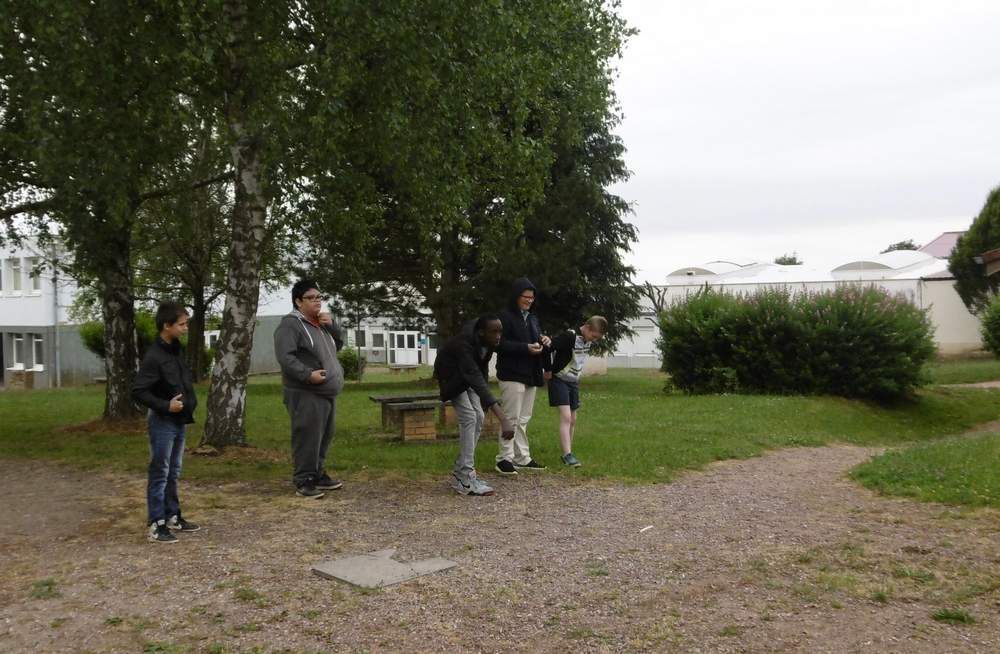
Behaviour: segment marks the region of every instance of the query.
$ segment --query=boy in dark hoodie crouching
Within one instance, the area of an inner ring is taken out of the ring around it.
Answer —
[[[487,386],[489,361],[501,339],[502,326],[498,316],[485,315],[467,324],[462,333],[448,340],[437,354],[434,366],[434,376],[438,380],[441,401],[451,401],[459,426],[460,451],[455,463],[450,484],[455,491],[462,495],[483,496],[493,495],[495,490],[477,478],[474,462],[475,448],[482,430],[485,418],[484,410],[490,410],[501,422],[501,438],[508,440],[514,437],[513,427]]]

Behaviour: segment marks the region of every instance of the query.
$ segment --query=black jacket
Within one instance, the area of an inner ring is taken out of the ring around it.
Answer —
[[[563,331],[551,339],[550,348],[551,352],[543,355],[543,368],[556,374],[562,371],[574,359],[574,350],[577,337],[582,335],[577,328]]]
[[[497,403],[487,384],[489,362],[495,350],[480,344],[472,328],[474,321],[465,325],[461,334],[450,339],[438,350],[434,365],[434,376],[438,381],[441,401],[449,401],[471,388],[479,397],[483,408],[487,409]]]
[[[511,301],[508,308],[499,314],[503,328],[503,337],[498,349],[497,378],[504,381],[513,381],[539,387],[544,385],[542,362],[547,352],[537,355],[531,354],[527,347],[529,343],[540,342],[541,330],[537,317],[530,311],[525,319],[517,305],[517,299],[526,290],[536,290],[529,279],[523,277],[516,280],[513,285]]]
[[[179,342],[167,343],[158,336],[155,343],[148,347],[138,372],[132,390],[132,397],[134,401],[149,408],[159,415],[187,424],[194,423],[193,413],[197,405],[197,398],[194,391],[191,372],[183,358],[183,350]],[[183,395],[183,410],[174,414],[169,411],[170,400],[178,394]]]

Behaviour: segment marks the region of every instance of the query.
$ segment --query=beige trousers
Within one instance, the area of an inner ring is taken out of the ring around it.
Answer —
[[[505,440],[498,433],[499,443],[499,450],[496,460],[498,462],[505,459],[516,465],[523,465],[528,463],[531,459],[526,431],[527,424],[531,419],[537,387],[531,386],[518,382],[500,380],[499,384],[501,392],[501,405],[505,414],[514,426],[515,434],[513,439]]]

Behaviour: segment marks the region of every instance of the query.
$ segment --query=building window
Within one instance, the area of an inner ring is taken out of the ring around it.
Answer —
[[[28,259],[27,260],[28,264],[29,286],[31,291],[36,293],[41,291],[41,271],[39,267],[39,257],[33,257]]]
[[[14,333],[12,336],[12,363],[11,367],[14,369],[24,369],[24,339],[22,334]]]
[[[32,340],[33,369],[39,371],[44,370],[44,360],[43,337],[39,334],[33,334]]]
[[[384,341],[384,333],[374,333],[372,340],[372,347],[377,348],[382,348],[385,346]]]
[[[18,258],[12,258],[8,260],[8,275],[10,282],[10,290],[16,293],[22,291],[22,271],[21,260]]]

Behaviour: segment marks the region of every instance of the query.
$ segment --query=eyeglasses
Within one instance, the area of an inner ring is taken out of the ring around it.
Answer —
[[[303,295],[301,299],[308,301],[322,301],[322,296],[318,294],[313,294],[311,295]]]
[[[528,296],[530,295],[520,295],[519,298],[532,301],[536,298],[535,297],[534,295]]]

